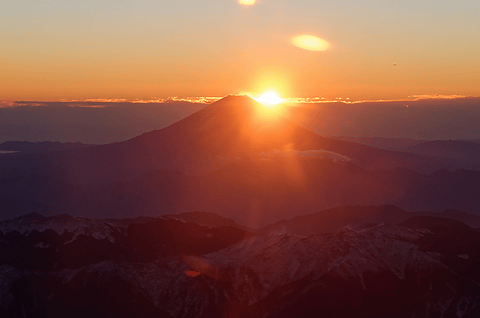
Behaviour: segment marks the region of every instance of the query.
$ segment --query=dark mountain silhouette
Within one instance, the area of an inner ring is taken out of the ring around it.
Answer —
[[[383,149],[396,151],[403,152],[410,147],[412,147],[422,143],[427,142],[425,140],[421,140],[406,138],[389,138],[377,137],[367,138],[344,136],[340,136],[335,138],[339,140],[353,142],[373,147]]]
[[[466,169],[475,170],[480,170],[480,144],[474,142],[468,141],[446,140],[447,141],[438,140],[426,142],[405,149],[406,152],[422,155],[442,157],[451,158],[455,158],[460,165]]]
[[[177,220],[184,222],[194,223],[201,226],[205,226],[211,228],[219,227],[224,226],[240,229],[248,233],[253,235],[255,230],[246,226],[238,224],[238,223],[231,219],[220,216],[216,214],[210,212],[200,211],[195,211],[191,212],[186,212],[175,214],[173,214],[162,216],[166,218]]]
[[[42,153],[54,151],[60,151],[72,149],[78,149],[85,148],[92,145],[85,144],[78,142],[66,142],[66,143],[46,141],[40,142],[14,141],[8,141],[0,144],[0,150],[7,151],[12,151],[26,153]]]
[[[210,213],[208,219],[224,220],[219,224],[204,225],[205,213],[190,213],[191,220],[182,221],[170,216],[160,218],[119,220],[114,219],[106,220],[98,220],[61,215],[46,217],[34,212],[27,215],[0,222],[0,264],[6,264],[19,268],[34,270],[60,270],[66,268],[78,268],[108,260],[112,260],[132,262],[148,262],[163,257],[168,257],[182,255],[200,255],[222,249],[239,241],[246,237],[254,235],[252,231],[245,228],[228,219]]]
[[[344,136],[335,138],[339,140],[348,141],[383,149],[415,154],[424,156],[439,157],[455,159],[455,166],[473,170],[480,170],[480,145],[474,140],[439,140],[429,141],[404,138],[380,138],[382,137],[369,138],[349,137]]]
[[[406,149],[407,151],[419,154],[431,156],[440,156],[458,158],[470,158],[476,160],[480,160],[480,146],[478,143],[466,141],[448,140],[444,141],[440,140],[435,140],[421,143]]]
[[[191,211],[209,211],[254,228],[260,228],[274,222],[345,205],[377,205],[394,204],[407,211],[432,211],[439,212],[449,209],[455,209],[478,215],[480,179],[480,172],[463,170],[453,171],[440,171],[427,175],[421,174],[405,169],[368,171],[348,162],[312,158],[281,157],[249,162],[238,160],[204,176],[189,176],[179,172],[159,171],[131,180],[96,185],[84,184],[73,184],[37,176],[6,179],[0,186],[2,197],[2,216],[6,218],[36,211],[46,215],[66,213],[94,218],[132,218],[142,216],[154,216]]]
[[[441,212],[408,212],[392,205],[385,205],[383,206],[345,206],[324,210],[313,214],[301,216],[271,224],[260,230],[256,233],[287,233],[301,235],[313,235],[325,232],[336,231],[344,227],[355,229],[374,224],[400,224],[405,225],[406,220],[412,219],[419,220],[427,220],[423,223],[416,222],[418,228],[431,228],[436,220],[450,220],[452,224],[459,224],[470,229],[469,227],[480,228],[480,217],[475,215],[455,210],[448,210]],[[428,220],[434,220],[429,223]]]
[[[149,132],[123,142],[65,151],[58,153],[50,153],[35,155],[15,154],[1,155],[2,175],[35,174],[53,176],[69,182],[104,182],[127,179],[160,169],[184,172],[188,174],[201,174],[217,169],[223,165],[239,158],[244,161],[258,160],[261,153],[276,151],[299,150],[297,151],[318,150],[328,151],[348,157],[358,166],[368,169],[391,169],[397,167],[404,167],[425,172],[455,166],[454,160],[433,158],[378,149],[360,144],[321,137],[273,113],[267,114],[268,110],[256,101],[246,96],[228,96],[165,128]]]
[[[480,179],[477,172],[462,170],[454,171],[440,170],[426,175],[404,168],[388,169],[399,166],[415,167],[421,170],[431,170],[442,162],[432,158],[378,149],[358,144],[321,137],[267,110],[251,98],[244,96],[229,96],[164,129],[153,131],[123,142],[62,151],[28,154],[17,153],[1,155],[0,205],[3,219],[35,211],[48,215],[65,213],[95,218],[132,218],[142,216],[154,216],[191,211],[209,211],[255,228],[286,219],[344,205],[378,205],[393,204],[408,211],[442,211],[446,209],[456,209],[478,214]]]

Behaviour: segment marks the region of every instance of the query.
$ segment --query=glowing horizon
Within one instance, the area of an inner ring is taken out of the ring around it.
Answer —
[[[70,100],[66,99],[52,100],[34,100],[30,101],[26,100],[21,101],[7,100],[0,100],[0,108],[22,106],[41,106],[47,103],[61,103],[70,104],[74,107],[95,107],[95,105],[83,106],[84,103],[114,104],[119,103],[144,104],[155,104],[183,102],[202,104],[210,104],[230,95],[246,95],[259,102],[259,98],[249,93],[243,93],[239,94],[230,94],[220,97],[205,96],[187,97],[180,97],[154,98],[142,100],[136,99],[131,100],[123,99],[86,99],[80,100],[74,99]],[[290,97],[280,98],[280,102],[287,105],[302,104],[313,104],[336,103],[350,104],[369,103],[410,101],[429,100],[447,100],[473,98],[480,98],[480,96],[456,95],[444,95],[433,94],[429,95],[414,95],[403,98],[391,99],[352,99],[348,97],[337,97],[333,98],[319,97]]]

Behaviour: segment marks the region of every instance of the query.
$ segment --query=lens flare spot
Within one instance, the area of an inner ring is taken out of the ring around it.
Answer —
[[[316,36],[312,35],[302,34],[304,35],[299,35],[292,37],[291,42],[294,46],[307,50],[314,51],[325,51],[330,48],[330,44],[327,41],[320,38]]]
[[[188,270],[190,271],[185,271],[185,274],[190,277],[195,277],[201,274],[202,273],[192,270]]]
[[[259,102],[265,105],[266,106],[272,107],[277,105],[282,102],[282,99],[274,92],[266,92],[256,99]]]
[[[254,5],[256,2],[256,0],[238,0],[238,3],[242,5]]]

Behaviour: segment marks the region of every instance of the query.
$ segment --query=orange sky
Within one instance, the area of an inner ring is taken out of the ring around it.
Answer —
[[[478,1],[439,2],[435,1],[391,1],[367,0],[360,3],[346,0],[320,2],[311,0],[287,1],[262,0],[247,6],[234,0],[166,1],[89,0],[80,2],[53,0],[20,0],[1,6],[0,19],[0,100],[42,100],[108,98],[141,99],[195,96],[222,96],[234,93],[251,93],[255,95],[272,88],[283,97],[314,97],[364,99],[395,99],[424,94],[480,96],[480,5]],[[295,46],[291,38],[303,34],[313,35],[330,44],[325,50],[311,50]]]

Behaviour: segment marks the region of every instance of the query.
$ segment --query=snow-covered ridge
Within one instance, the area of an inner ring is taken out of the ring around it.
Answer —
[[[309,276],[318,278],[327,273],[335,272],[343,277],[355,277],[362,281],[362,275],[366,272],[374,272],[385,271],[393,273],[398,279],[404,279],[406,268],[411,265],[420,270],[431,268],[444,268],[445,266],[429,254],[420,251],[414,242],[422,236],[424,232],[387,225],[381,225],[358,231],[350,230],[346,228],[334,233],[327,233],[305,237],[287,234],[272,234],[249,238],[220,251],[205,255],[205,259],[219,267],[238,266],[244,266],[252,268],[258,275],[263,287],[263,291],[258,297],[262,297],[275,288],[290,282]],[[240,277],[236,278],[241,281]]]
[[[371,275],[386,275],[393,278],[397,285],[407,281],[415,288],[427,288],[432,282],[429,277],[448,277],[445,282],[435,282],[439,286],[446,286],[445,294],[437,294],[437,289],[431,289],[433,297],[424,304],[434,317],[457,307],[457,317],[461,317],[477,305],[478,297],[463,293],[455,282],[463,280],[438,259],[438,255],[422,251],[415,244],[426,232],[388,225],[379,225],[356,231],[345,228],[339,231],[304,237],[286,234],[269,234],[247,238],[225,249],[201,256],[189,256],[166,258],[144,264],[124,264],[107,261],[80,269],[77,273],[65,272],[67,282],[75,276],[85,284],[92,279],[107,279],[113,275],[121,276],[158,308],[175,317],[200,317],[213,308],[220,308],[233,299],[240,301],[246,306],[258,306],[273,294],[283,297],[299,299],[317,288],[325,288],[325,282],[335,279],[360,287],[367,294],[375,291],[371,284]],[[285,304],[280,301],[271,310],[281,310]],[[255,316],[263,317],[261,304]],[[480,290],[478,284],[470,282],[475,290]],[[284,289],[285,285],[294,289]]]
[[[119,224],[115,224],[101,220],[95,220],[82,217],[74,217],[64,214],[50,217],[46,217],[34,212],[29,214],[9,220],[1,221],[0,224],[0,231],[5,234],[10,232],[17,231],[23,235],[27,235],[35,230],[41,232],[47,230],[53,230],[60,235],[67,231],[73,234],[73,239],[82,234],[101,240],[106,239],[114,243],[115,239],[113,233],[117,231],[121,231],[127,226],[122,226]]]
[[[128,294],[143,299],[154,307],[173,317],[197,318],[204,317],[229,318],[229,310],[245,310],[237,317],[288,317],[277,314],[285,310],[297,309],[305,305],[315,309],[325,296],[337,292],[342,307],[351,305],[350,296],[363,298],[366,302],[358,305],[364,318],[372,306],[377,306],[377,298],[387,301],[384,318],[403,308],[402,300],[412,301],[412,311],[397,317],[477,317],[467,315],[477,309],[480,292],[480,286],[477,281],[460,275],[443,262],[439,253],[431,253],[419,248],[418,243],[431,233],[422,229],[417,230],[399,226],[380,224],[357,230],[343,228],[337,231],[307,236],[269,233],[262,235],[249,237],[221,250],[200,256],[184,255],[160,258],[154,261],[142,263],[108,260],[73,269],[66,269],[50,272],[62,286],[48,294],[51,299],[64,303],[63,292],[69,291],[71,299],[84,299],[88,302],[109,308],[100,294],[94,299],[88,298],[91,292],[110,288],[112,293]],[[0,297],[0,306],[8,305],[10,280],[6,279],[6,294]],[[304,303],[301,299],[310,299],[311,303]],[[460,262],[465,262],[465,258],[457,257]],[[228,307],[235,302],[239,307]],[[395,307],[388,307],[390,301]],[[119,282],[123,289],[118,290]]]

